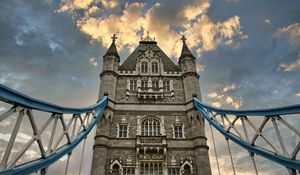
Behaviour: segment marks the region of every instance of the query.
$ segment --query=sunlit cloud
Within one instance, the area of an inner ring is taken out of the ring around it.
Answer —
[[[286,36],[288,39],[290,44],[296,46],[300,46],[300,23],[296,23],[292,24],[286,27],[280,28],[275,32],[275,36],[278,37],[282,37]]]
[[[279,69],[284,69],[282,70],[286,72],[290,71],[293,71],[299,69],[300,69],[300,51],[298,54],[298,59],[296,61],[289,64],[280,64],[278,69],[281,70]]]
[[[211,105],[214,107],[219,108],[223,105],[219,102],[212,102]]]
[[[207,14],[207,10],[210,6],[210,2],[207,0],[195,1],[191,4],[183,4],[182,7],[172,11],[173,14],[172,19],[162,18],[159,13],[170,8],[164,1],[157,3],[149,7],[143,3],[133,2],[125,4],[123,10],[119,13],[114,13],[107,16],[90,16],[91,13],[101,13],[101,9],[94,6],[100,1],[89,2],[84,0],[85,4],[81,1],[64,0],[60,7],[59,12],[68,12],[77,13],[71,9],[81,8],[84,12],[85,16],[73,15],[77,26],[84,33],[91,37],[91,40],[100,42],[103,46],[108,47],[111,42],[111,37],[114,33],[118,35],[117,45],[119,50],[127,49],[131,52],[137,46],[138,42],[145,32],[149,30],[152,37],[154,37],[162,48],[168,55],[178,57],[181,50],[181,42],[178,42],[181,34],[185,34],[188,39],[187,42],[190,48],[195,50],[199,58],[203,53],[215,50],[219,46],[231,47],[239,44],[236,39],[240,40],[248,38],[241,30],[240,21],[239,16],[234,16],[224,21],[213,21]],[[101,5],[107,8],[114,8],[119,5],[118,1],[112,1],[102,0]],[[172,21],[179,21],[173,24]],[[93,7],[88,8],[89,5]],[[134,20],[134,26],[132,23]],[[203,69],[197,69],[200,71]],[[89,4],[94,4],[93,6]]]
[[[219,94],[216,92],[212,92],[208,94],[209,99],[210,98],[214,98],[219,99],[225,96],[221,94]]]
[[[225,86],[223,90],[225,92],[233,90],[237,88],[238,87],[234,84],[226,86]]]
[[[227,96],[225,101],[227,104],[232,106],[233,108],[238,109],[241,107],[242,103],[243,102],[241,96],[240,98],[236,98],[234,101],[234,98],[231,96]]]
[[[58,8],[58,12],[64,12],[77,9],[84,9],[88,8],[88,6],[94,1],[92,0],[61,0],[61,4],[59,10]]]
[[[299,92],[295,94],[295,96],[300,97],[300,92]]]
[[[118,0],[101,0],[102,4],[105,8],[116,8],[119,4]]]
[[[237,90],[235,89],[239,88],[237,85],[233,84],[231,85],[224,86],[222,85],[216,87],[215,91],[214,91],[207,94],[208,102],[210,104],[215,107],[230,107],[235,109],[239,109],[243,104],[243,98],[239,96],[232,95],[232,91]]]

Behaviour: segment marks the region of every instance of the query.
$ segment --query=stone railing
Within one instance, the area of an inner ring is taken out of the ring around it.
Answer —
[[[140,145],[159,145],[166,144],[166,137],[164,136],[137,136],[137,144]]]

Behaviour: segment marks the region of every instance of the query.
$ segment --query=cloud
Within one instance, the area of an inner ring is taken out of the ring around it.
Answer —
[[[223,105],[219,102],[212,102],[211,105],[214,107],[219,108]]]
[[[289,64],[281,64],[279,65],[279,69],[283,69],[285,72],[292,71],[299,69],[300,69],[300,51],[298,54],[298,59],[296,61]]]
[[[116,8],[119,4],[118,0],[101,0],[102,5],[106,8],[111,8],[109,9]]]
[[[95,6],[91,6],[93,7],[89,8],[87,12],[88,12],[88,15],[91,15],[99,13],[100,11],[99,7]]]
[[[269,25],[271,24],[271,21],[269,19],[265,19],[265,21],[264,22]]]
[[[233,90],[237,88],[235,84],[231,84],[233,85],[228,85],[224,87],[223,91],[225,92]]]
[[[234,38],[236,37],[242,39],[246,39],[247,37],[241,30],[240,24],[240,20],[239,16],[234,16],[222,22],[218,22],[214,23],[210,17],[206,15],[202,15],[197,21],[196,23],[192,24],[190,28],[189,28],[183,33],[186,33],[187,37],[187,38],[191,38],[194,39],[189,42],[188,42],[191,46],[192,47],[196,48],[197,54],[201,55],[205,52],[216,50],[218,46],[222,45],[230,47],[235,45]]]
[[[4,84],[13,88],[14,89],[18,89],[26,79],[27,79],[29,78],[25,75],[22,75],[14,73],[10,72],[12,73],[9,73],[5,74],[0,77],[0,84]]]
[[[208,94],[208,97],[211,98],[219,99],[223,97],[225,95],[220,94],[220,95],[216,92],[212,92]]]
[[[205,68],[205,66],[200,64],[196,64],[196,69],[198,73],[203,72]]]
[[[207,98],[208,96],[208,103],[215,107],[221,107],[223,106],[228,107],[232,107],[235,109],[239,109],[243,104],[243,98],[240,96],[234,95],[232,91],[238,88],[235,84],[231,84],[233,85],[228,85],[224,87],[223,85],[219,85],[215,87],[215,91],[208,93]]]
[[[277,29],[276,33],[275,31],[275,36],[278,37],[287,37],[289,41],[290,44],[296,46],[300,46],[300,23],[296,23],[289,25],[289,26]]]
[[[32,137],[24,133],[21,133],[19,132],[16,137],[15,142],[23,143],[27,143],[31,138]],[[0,139],[6,142],[8,142],[11,136],[11,134],[9,133],[6,134],[0,133]]]
[[[132,51],[147,29],[152,37],[156,39],[161,47],[168,55],[178,57],[181,50],[181,42],[178,42],[181,33],[185,34],[188,39],[187,43],[191,49],[195,49],[198,57],[199,56],[204,53],[217,49],[218,46],[223,46],[230,47],[240,44],[235,40],[240,40],[248,37],[241,31],[240,20],[239,16],[234,16],[224,21],[216,21],[211,19],[207,14],[207,10],[210,6],[209,0],[201,0],[199,1],[192,1],[192,3],[180,2],[174,6],[174,3],[169,1],[163,1],[149,6],[144,3],[133,2],[129,3],[121,4],[123,10],[118,13],[111,13],[107,15],[103,14],[99,16],[90,16],[88,12],[84,12],[85,15],[80,17],[76,11],[63,7],[66,3],[62,3],[60,8],[69,9],[67,10],[57,10],[61,12],[69,11],[76,14],[75,19],[76,24],[81,31],[91,37],[91,40],[100,42],[103,46],[108,47],[111,42],[111,37],[115,32],[118,36],[117,44],[120,50],[128,49]],[[109,5],[109,3],[115,4],[118,1],[108,1],[101,1],[102,5],[106,4],[108,8],[114,8],[114,5]],[[87,7],[83,7],[83,11],[91,11]],[[132,23],[134,20],[134,26]],[[74,2],[70,4],[75,4]],[[91,3],[95,4],[96,2]]]
[[[90,65],[97,66],[97,59],[93,57],[94,58],[90,58],[88,62]]]
[[[300,97],[300,92],[296,93],[295,92],[295,96]]]
[[[61,0],[61,4],[59,10],[58,8],[58,12],[62,12],[71,11],[77,9],[84,9],[88,8],[88,6],[94,1],[92,0]]]
[[[118,46],[122,45],[127,45],[127,47],[132,48],[133,44],[135,44],[139,39],[141,37],[135,34],[141,30],[140,26],[144,26],[144,19],[142,11],[144,7],[144,3],[131,3],[126,6],[122,16],[116,15],[111,15],[107,18],[101,18],[85,16],[77,21],[77,25],[82,32],[90,36],[93,40],[100,41],[107,48],[111,43],[111,37],[115,32],[118,36]],[[135,21],[135,25],[132,25],[132,21]]]

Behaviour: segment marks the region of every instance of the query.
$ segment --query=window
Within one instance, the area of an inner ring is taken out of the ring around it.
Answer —
[[[135,169],[130,167],[128,168],[123,168],[123,175],[135,175]]]
[[[183,130],[182,126],[174,126],[174,137],[177,138],[183,138]]]
[[[137,81],[135,80],[130,80],[130,91],[136,91],[137,85]]]
[[[183,174],[184,175],[191,175],[192,174],[191,171],[191,167],[187,164],[185,165],[184,166],[183,171],[184,169]]]
[[[168,175],[180,175],[180,169],[178,168],[169,168],[168,171]]]
[[[141,132],[142,136],[159,136],[160,134],[160,123],[157,119],[151,118],[149,118],[143,121],[142,122]]]
[[[123,138],[127,138],[128,136],[128,130],[127,132],[128,126],[123,124],[124,125],[120,124],[119,125],[119,133],[118,137]]]
[[[141,163],[140,171],[141,175],[162,175],[162,163],[146,162],[142,162],[144,163]]]
[[[147,73],[148,71],[148,63],[146,62],[142,62],[141,65],[141,72],[143,73]]]
[[[159,83],[156,79],[155,81],[152,81],[152,86],[153,90],[158,90],[159,88]]]
[[[164,91],[170,91],[170,81],[166,80],[168,81],[164,81]]]
[[[152,65],[152,73],[158,73],[158,63],[157,62],[153,62]]]
[[[120,168],[118,164],[114,164],[112,168],[112,175],[120,175],[121,173],[120,172]]]
[[[141,89],[147,89],[148,85],[148,82],[146,80],[142,80],[141,83]]]

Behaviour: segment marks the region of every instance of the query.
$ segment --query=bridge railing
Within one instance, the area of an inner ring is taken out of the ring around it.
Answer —
[[[235,171],[230,148],[228,140],[232,141],[249,152],[253,162],[256,174],[258,174],[256,165],[254,159],[254,155],[258,155],[277,163],[287,168],[290,174],[297,174],[296,170],[300,170],[300,156],[299,152],[300,148],[300,105],[288,106],[279,108],[256,110],[224,110],[207,105],[203,103],[196,98],[194,98],[194,104],[197,109],[208,122],[212,126],[224,136],[229,150],[233,171]],[[216,151],[214,155],[217,155]]]
[[[100,119],[107,104],[107,96],[105,96],[95,104],[89,107],[79,109],[63,107],[52,104],[35,99],[20,93],[2,85],[0,85],[0,100],[3,105],[0,109],[0,135],[8,137],[7,140],[4,151],[0,154],[0,175],[25,174],[31,174],[40,171],[41,174],[46,174],[48,167],[66,155],[68,155],[66,167],[66,173],[68,169],[69,160],[72,150],[80,143],[85,140],[87,136]],[[32,156],[32,159],[24,158],[25,153],[29,153],[38,153],[38,156]],[[26,138],[20,141],[20,137],[22,137],[22,136]],[[27,135],[23,133],[27,131]],[[29,137],[28,133],[32,133]]]

